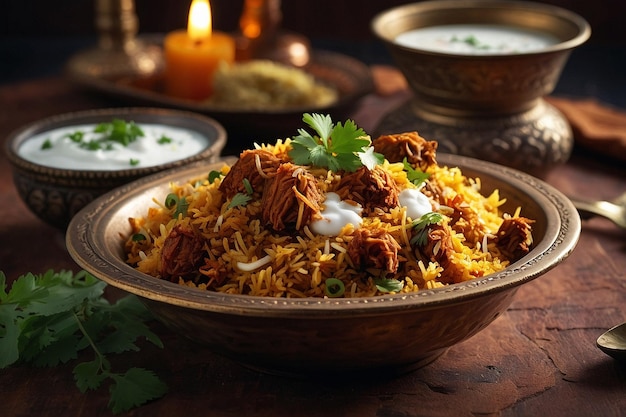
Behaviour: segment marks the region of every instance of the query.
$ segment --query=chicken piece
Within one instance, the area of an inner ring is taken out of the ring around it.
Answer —
[[[266,182],[262,199],[262,218],[265,223],[270,224],[275,231],[280,231],[288,227],[292,227],[298,230],[310,222],[313,217],[319,214],[323,197],[313,176],[303,168],[290,163],[283,163],[277,170],[274,176]]]
[[[416,257],[432,262],[437,262],[443,268],[439,281],[450,284],[462,281],[463,273],[463,268],[452,262],[452,258],[455,252],[452,241],[452,229],[447,225],[434,224],[429,226],[428,232],[427,243],[423,246],[416,247],[415,251]]]
[[[348,243],[347,252],[354,266],[363,270],[370,268],[376,268],[388,273],[393,273],[397,272],[399,264],[398,253],[400,246],[396,240],[389,233],[383,229],[375,229],[359,228],[354,232],[352,240]]]
[[[219,190],[224,193],[227,198],[231,198],[238,193],[245,193],[244,179],[248,180],[253,190],[260,190],[266,180],[272,177],[281,163],[280,159],[272,153],[266,150],[258,149],[248,150],[241,153],[240,157],[237,161],[231,168],[229,172],[224,178],[219,186]]]
[[[352,173],[345,173],[339,183],[335,192],[344,200],[351,200],[361,205],[366,215],[372,214],[375,208],[379,208],[385,211],[399,205],[399,196],[400,190],[391,175],[386,171],[377,165],[373,170],[363,167]]]
[[[372,142],[375,151],[384,155],[389,162],[402,162],[404,158],[407,158],[407,162],[416,168],[425,171],[430,166],[436,165],[436,151],[439,144],[435,141],[428,141],[423,138],[416,132],[408,132],[404,133],[389,135],[382,135]]]
[[[515,261],[528,253],[533,242],[531,225],[535,221],[524,217],[516,217],[514,218],[505,218],[498,231],[495,240],[496,245],[504,256],[511,261]]]
[[[203,258],[204,246],[204,242],[201,235],[189,226],[178,225],[173,228],[165,239],[161,253],[161,277],[177,283],[178,277],[184,277],[195,274],[198,266],[201,262]]]
[[[449,207],[453,210],[451,214],[449,214],[450,220],[450,224],[453,230],[464,235],[467,242],[475,243],[482,240],[486,230],[485,225],[481,220],[477,212],[468,203],[464,201],[461,195],[457,194],[450,198],[445,198],[443,204]]]

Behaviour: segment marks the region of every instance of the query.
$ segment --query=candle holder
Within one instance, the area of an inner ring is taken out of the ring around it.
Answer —
[[[383,117],[375,134],[417,130],[423,137],[439,141],[439,151],[469,156],[502,164],[543,177],[555,166],[568,160],[573,147],[573,136],[569,124],[562,114],[542,98],[552,92],[572,49],[586,41],[590,35],[589,25],[582,17],[558,7],[528,2],[481,0],[441,0],[404,5],[380,13],[372,22],[373,32],[385,42],[394,60],[405,76],[413,93],[413,99]],[[406,46],[397,41],[398,35],[420,28],[461,24],[501,25],[543,32],[557,39],[556,43],[534,51],[476,55],[430,50],[416,45]]]
[[[243,10],[239,22],[239,32],[236,37],[237,45],[236,58],[239,62],[254,59],[268,59],[298,67],[302,67],[309,63],[311,56],[311,48],[309,40],[305,37],[299,34],[281,29],[282,16],[280,0],[245,0]]]
[[[68,61],[66,70],[75,80],[84,77],[110,79],[126,76],[149,77],[162,71],[164,66],[162,53],[162,49],[157,42],[152,43],[137,38],[138,26],[138,19],[135,13],[135,5],[134,0],[95,0],[95,23],[99,36],[98,47],[78,53]]]

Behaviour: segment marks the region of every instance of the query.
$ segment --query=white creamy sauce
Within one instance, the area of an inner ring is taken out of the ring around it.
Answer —
[[[137,124],[145,135],[138,138],[127,146],[117,143],[113,143],[110,149],[87,150],[67,136],[77,131],[84,132],[83,142],[102,137],[101,135],[93,132],[95,125],[78,125],[65,127],[40,133],[24,141],[19,150],[19,154],[28,161],[50,167],[77,170],[113,170],[148,167],[183,159],[199,153],[208,146],[209,141],[207,137],[195,131],[182,128],[158,124]],[[170,143],[158,143],[163,136],[172,140]],[[43,146],[47,141],[50,146],[44,150]]]
[[[418,219],[425,214],[433,211],[431,203],[429,199],[422,192],[417,189],[410,189],[408,188],[403,190],[399,194],[399,201],[400,205],[406,207],[407,216],[414,220]]]
[[[430,51],[466,55],[491,55],[523,53],[537,51],[558,43],[558,39],[549,33],[504,25],[458,24],[460,25],[444,25],[421,28],[405,32],[397,36],[395,40],[397,44],[408,47],[417,48]]]
[[[315,233],[321,235],[335,236],[339,234],[342,228],[351,223],[355,228],[360,226],[363,220],[361,216],[362,207],[353,205],[345,202],[341,200],[338,194],[329,191],[326,195],[323,209],[320,213],[322,219],[312,221],[310,225],[311,230]]]

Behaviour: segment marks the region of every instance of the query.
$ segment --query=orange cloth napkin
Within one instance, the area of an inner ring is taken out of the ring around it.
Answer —
[[[626,160],[626,112],[599,102],[593,99],[568,99],[551,96],[546,98],[546,101],[556,107],[567,119],[571,125],[574,136],[575,142],[585,147],[606,155],[612,156],[619,159]]]

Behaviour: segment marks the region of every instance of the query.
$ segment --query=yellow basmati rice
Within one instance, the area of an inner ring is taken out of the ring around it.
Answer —
[[[193,178],[185,184],[170,183],[171,192],[188,202],[187,216],[172,217],[172,210],[155,200],[155,207],[146,208],[146,217],[130,220],[135,233],[141,233],[147,238],[138,242],[129,237],[126,243],[127,262],[146,274],[161,278],[161,253],[165,240],[172,229],[178,225],[194,228],[200,232],[204,240],[205,259],[219,263],[228,278],[218,284],[199,272],[192,277],[180,277],[180,284],[227,293],[274,297],[325,297],[325,279],[334,278],[341,280],[345,287],[344,297],[360,297],[384,294],[376,285],[376,278],[385,276],[382,271],[371,268],[364,271],[355,266],[347,252],[355,228],[349,224],[336,236],[315,235],[306,224],[301,230],[278,233],[260,222],[261,200],[253,200],[244,206],[230,207],[219,190],[220,178],[211,183],[206,178]],[[481,235],[470,239],[462,233],[452,233],[454,252],[452,262],[463,267],[462,282],[503,270],[510,262],[501,256],[493,239],[504,218],[499,209],[504,202],[496,190],[486,197],[480,194],[480,179],[467,179],[457,167],[432,166],[429,170],[429,181],[451,195],[459,195],[470,210],[477,214],[481,225],[480,231],[469,231]],[[398,242],[401,248],[398,253],[399,265],[398,272],[385,277],[403,281],[401,292],[412,292],[445,286],[439,279],[443,268],[435,262],[417,258],[409,243],[413,219],[408,218],[404,207],[395,207],[371,217],[364,217],[362,228],[383,228]],[[341,179],[337,173],[318,168],[309,170],[316,178],[319,189],[323,192],[331,192]],[[401,189],[414,186],[408,179],[402,163],[390,163],[385,161],[382,166],[388,171]],[[287,139],[274,144],[257,146],[279,155],[284,154],[290,149]],[[220,172],[225,175],[230,168],[225,165]],[[441,207],[440,212],[446,213],[446,207]],[[512,215],[519,216],[519,209]]]

